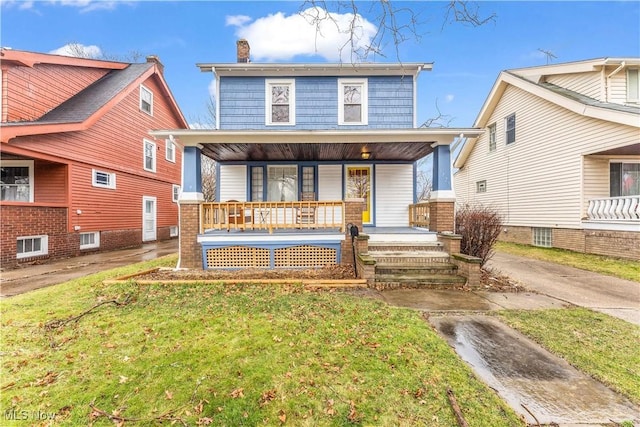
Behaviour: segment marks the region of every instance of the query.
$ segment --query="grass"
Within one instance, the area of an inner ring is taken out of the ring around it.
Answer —
[[[113,425],[126,419],[142,425],[171,424],[231,426],[252,425],[340,426],[345,425],[408,425],[452,426],[457,424],[446,396],[446,388],[451,387],[470,426],[523,426],[522,420],[459,359],[452,350],[415,311],[389,307],[383,303],[338,292],[308,292],[297,286],[202,285],[194,286],[139,286],[133,283],[105,286],[100,281],[160,265],[173,265],[176,257],[171,257],[114,270],[2,300],[2,350],[0,412],[31,416],[35,413],[55,413],[58,425]],[[75,321],[55,328],[46,328],[51,320],[62,320],[77,316],[102,301],[126,301],[124,305],[105,304]]]
[[[501,311],[499,315],[504,322],[529,336],[550,351],[562,357],[575,367],[626,396],[636,403],[640,403],[640,389],[638,381],[640,377],[640,327],[613,317],[582,308],[572,308],[531,311]]]
[[[557,248],[544,248],[505,242],[497,242],[495,246],[496,250],[515,255],[522,256],[569,266],[585,270],[633,281],[640,282],[640,262],[626,259],[608,257],[598,255],[581,253]]]

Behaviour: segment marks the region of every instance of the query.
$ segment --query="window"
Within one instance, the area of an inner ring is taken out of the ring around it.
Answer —
[[[488,126],[489,134],[489,151],[495,151],[496,149],[496,125],[495,123]]]
[[[311,193],[315,192],[315,168],[312,166],[302,166],[302,193]]]
[[[80,248],[81,250],[85,249],[98,248],[100,247],[100,232],[89,232],[85,233],[80,233]]]
[[[258,202],[264,200],[264,167],[251,167],[251,201]]]
[[[640,102],[640,69],[627,69],[627,102],[636,103]]]
[[[33,182],[34,161],[30,160],[3,160],[2,165],[0,169],[1,173],[0,187],[1,191],[1,201],[33,202]]]
[[[153,115],[153,93],[149,89],[142,85],[140,85],[140,110],[150,115]]]
[[[477,181],[476,184],[476,193],[485,193],[487,188],[486,180],[481,180],[483,181]]]
[[[181,187],[179,185],[173,184],[172,185],[172,201],[174,202],[178,202],[180,194]]]
[[[296,165],[290,166],[267,166],[267,201],[296,201],[298,198],[298,169]]]
[[[543,247],[552,247],[552,228],[533,228],[533,245]]]
[[[17,259],[37,256],[48,255],[48,236],[44,235],[36,236],[17,237]]]
[[[96,187],[100,187],[114,189],[116,188],[116,177],[115,173],[111,173],[97,170],[93,169],[92,172],[92,185]]]
[[[339,112],[338,123],[341,125],[366,125],[368,122],[368,93],[367,80],[342,79],[338,79],[338,106]]]
[[[170,226],[169,231],[169,236],[172,237],[177,237],[178,235],[178,230],[179,232],[178,226]]]
[[[632,163],[612,162],[610,165],[610,197],[621,197],[635,195],[640,195],[640,163]]]
[[[166,160],[175,163],[175,152],[176,150],[175,145],[171,140],[167,139],[166,142]]]
[[[295,85],[294,80],[272,80],[266,79],[266,91],[265,95],[266,103],[266,121],[266,125],[295,125]]]
[[[516,132],[516,118],[515,113],[509,116],[505,119],[506,129],[506,144],[510,144],[515,142]]]
[[[156,144],[148,140],[144,140],[144,169],[148,171],[155,172],[156,170]]]

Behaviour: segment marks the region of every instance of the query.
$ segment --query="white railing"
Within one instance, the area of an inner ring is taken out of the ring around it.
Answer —
[[[589,220],[608,221],[636,221],[640,220],[640,195],[615,197],[595,199],[589,200],[589,205],[587,211],[587,217]]]

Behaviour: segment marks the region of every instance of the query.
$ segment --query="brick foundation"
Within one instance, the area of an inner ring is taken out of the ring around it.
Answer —
[[[552,247],[570,250],[577,252],[640,260],[640,232],[622,231],[590,230],[552,228]],[[500,241],[531,245],[533,241],[533,232],[531,227],[505,226],[499,237]]]

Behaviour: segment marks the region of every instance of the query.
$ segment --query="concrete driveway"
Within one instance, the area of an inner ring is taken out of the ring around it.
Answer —
[[[41,288],[61,283],[70,280],[109,269],[152,259],[178,252],[178,239],[172,239],[163,241],[148,243],[139,247],[127,249],[98,253],[55,261],[45,264],[31,265],[16,269],[2,272],[0,278],[0,297],[8,297]]]
[[[521,283],[528,289],[565,302],[599,311],[635,324],[640,325],[640,283],[595,273],[551,263],[508,254],[501,252],[496,252],[486,267],[500,272]]]

